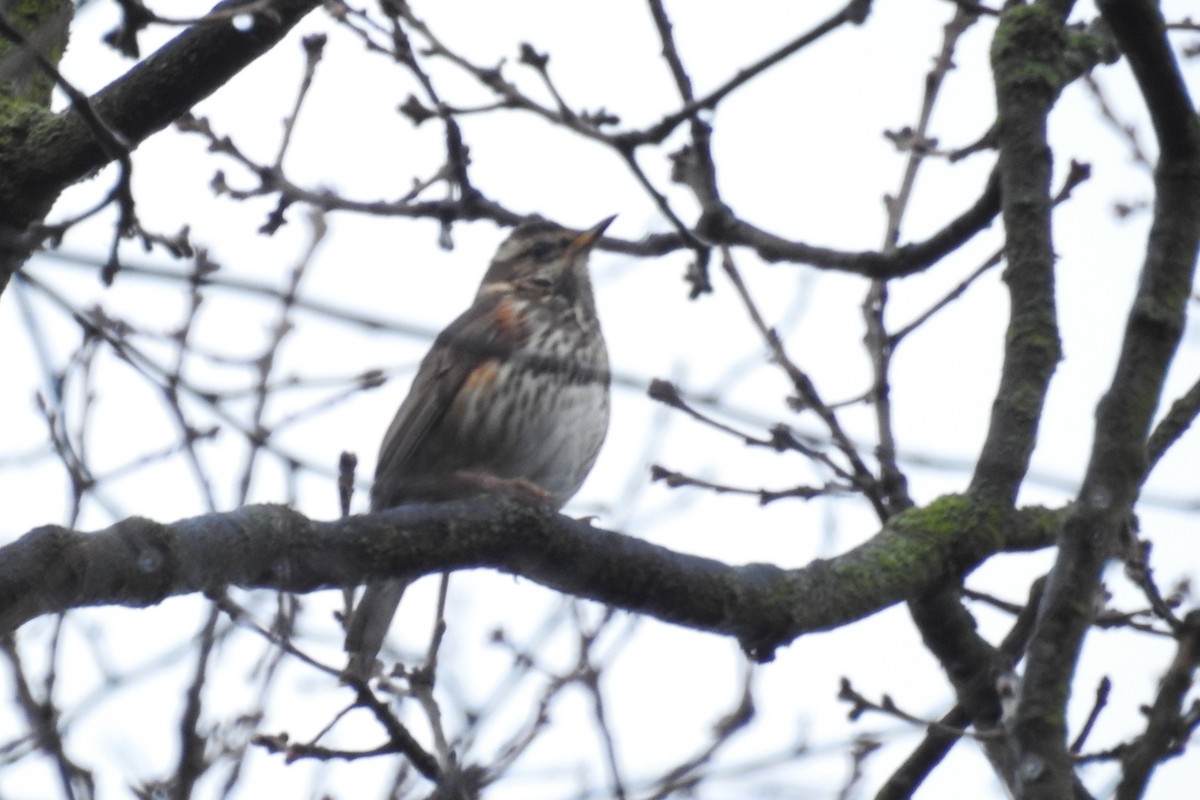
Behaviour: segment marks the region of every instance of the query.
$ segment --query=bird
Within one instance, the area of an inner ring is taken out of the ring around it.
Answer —
[[[615,215],[586,230],[571,229],[540,218],[519,224],[499,246],[470,306],[437,336],[381,442],[370,500],[372,512],[410,503],[450,500],[501,491],[559,510],[578,491],[596,461],[609,427],[610,365],[589,275],[588,259]],[[369,583],[348,622],[345,646],[349,656],[345,674],[367,681],[375,672],[379,652],[405,588],[414,578],[398,578]]]

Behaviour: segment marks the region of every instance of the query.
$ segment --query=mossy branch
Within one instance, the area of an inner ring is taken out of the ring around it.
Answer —
[[[356,584],[393,575],[485,568],[522,576],[547,587],[697,629],[736,637],[750,656],[762,661],[803,633],[836,628],[960,578],[1000,550],[1027,550],[1050,544],[1062,512],[1036,508],[1005,514],[983,508],[960,496],[945,496],[927,507],[902,513],[868,542],[840,556],[791,570],[767,564],[732,565],[672,550],[502,498],[411,506],[326,522],[311,520],[285,506],[257,505],[165,524],[134,517],[92,534],[51,526],[38,528],[0,550],[0,634],[37,616],[78,607],[112,604],[143,608],[173,596],[199,592],[218,593],[231,586],[304,592]]]

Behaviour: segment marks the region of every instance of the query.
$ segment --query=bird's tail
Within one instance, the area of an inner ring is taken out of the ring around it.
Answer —
[[[349,675],[366,681],[373,675],[377,658],[401,598],[410,581],[406,580],[390,580],[368,584],[361,600],[351,616],[345,642],[345,650],[350,654],[345,672]]]

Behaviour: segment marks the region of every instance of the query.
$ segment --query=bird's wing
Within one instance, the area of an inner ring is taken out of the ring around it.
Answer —
[[[439,334],[432,347],[421,363],[408,394],[398,410],[382,441],[376,468],[375,485],[372,491],[372,507],[376,510],[396,505],[402,496],[403,485],[420,467],[420,449],[430,433],[441,421],[468,378],[478,370],[494,369],[494,362],[505,357],[518,347],[526,334],[512,310],[512,297],[494,295],[482,297]]]

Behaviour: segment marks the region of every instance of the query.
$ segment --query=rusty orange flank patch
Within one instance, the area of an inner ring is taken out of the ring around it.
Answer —
[[[489,386],[497,379],[500,369],[500,362],[496,359],[489,359],[476,366],[468,375],[463,385],[463,391],[469,392],[482,390]]]

